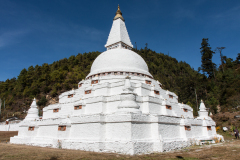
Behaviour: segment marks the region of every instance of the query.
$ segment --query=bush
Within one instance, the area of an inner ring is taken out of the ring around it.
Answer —
[[[53,89],[50,94],[52,97],[56,97],[57,95],[57,90],[55,89]]]
[[[42,96],[41,98],[37,103],[38,106],[45,106],[47,102],[47,100],[45,96]]]

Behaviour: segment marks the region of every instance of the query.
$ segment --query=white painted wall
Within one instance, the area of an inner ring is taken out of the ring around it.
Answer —
[[[194,119],[193,114],[193,110],[190,106],[178,103],[178,96],[174,93],[163,89],[159,86],[160,82],[154,80],[148,70],[148,66],[141,56],[131,50],[120,48],[114,49],[109,49],[97,57],[93,63],[91,71],[85,80],[80,81],[78,84],[83,84],[77,89],[62,93],[59,97],[59,103],[47,106],[43,110],[43,120],[23,121],[19,127],[19,136],[11,137],[10,141],[11,143],[32,145],[57,148],[61,145],[62,148],[71,149],[79,149],[88,151],[105,152],[109,152],[134,155],[135,154],[145,154],[170,150],[189,146],[192,139],[198,141],[206,139],[211,139],[216,136],[222,137],[216,134],[215,127],[215,122],[209,117],[203,102],[201,104],[198,118]],[[131,42],[128,36],[124,21],[117,19],[113,24],[107,45],[117,42],[124,42],[131,46]],[[58,131],[58,126],[66,125],[66,131]],[[82,109],[78,110],[74,110],[74,105],[82,105]],[[28,126],[35,126],[34,131],[28,131]],[[97,75],[106,72],[111,72],[111,75]],[[191,127],[191,131],[184,130],[186,125]],[[91,80],[98,80],[98,84],[91,84]],[[212,130],[207,132],[207,126],[212,126]],[[160,95],[155,95],[154,90],[160,91]],[[59,112],[53,113],[54,108],[59,108]],[[91,94],[85,94],[86,90],[91,90]],[[166,105],[170,105],[172,109],[166,109]],[[151,84],[145,84],[146,80],[151,81]],[[7,125],[0,127],[6,130]],[[183,108],[188,109],[188,112],[184,112]],[[73,97],[68,98],[68,95],[73,95]],[[113,75],[115,71],[119,75]],[[170,94],[174,98],[169,98]],[[123,75],[119,74],[123,71]],[[142,75],[134,75],[138,73]],[[129,72],[128,76],[126,72]]]

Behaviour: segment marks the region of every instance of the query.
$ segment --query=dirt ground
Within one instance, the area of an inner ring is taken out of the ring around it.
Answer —
[[[1,144],[3,142],[9,142],[11,136],[12,138],[14,135],[18,135],[18,132],[16,131],[0,131],[0,140]]]
[[[165,159],[169,160],[180,159],[190,160],[203,159],[220,159],[227,160],[225,159],[232,160],[240,160],[240,140],[236,140],[230,136],[226,137],[226,141],[224,143],[220,143],[208,145],[198,146],[194,146],[180,150],[170,152],[158,153],[151,154],[145,155],[132,156],[115,154],[88,152],[76,150],[70,150],[60,149],[46,148],[31,146],[11,144],[9,142],[10,137],[17,134],[17,132],[0,132],[0,159],[7,159],[28,160],[36,159],[34,160],[40,159],[55,160],[70,159],[68,160],[75,159],[117,159],[131,159],[136,160],[141,159],[139,160]]]

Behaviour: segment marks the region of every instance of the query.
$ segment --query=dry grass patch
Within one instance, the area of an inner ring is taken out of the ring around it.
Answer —
[[[37,147],[33,146],[10,144],[5,142],[0,144],[0,159],[14,159],[22,160],[20,159],[29,160],[35,159],[36,160],[40,159],[53,160],[63,160],[92,159],[96,160],[109,159],[124,159],[143,160],[147,160],[166,159],[171,160],[182,159],[186,160],[207,159],[214,159],[235,160],[239,160],[240,154],[240,140],[229,141],[224,143],[220,143],[212,145],[196,146],[189,147],[182,150],[161,153],[157,153],[145,155],[132,156],[115,154],[111,153],[103,153],[89,152],[77,150],[72,150],[60,149]],[[0,139],[3,139],[9,141],[10,136],[16,135],[17,132],[9,132],[5,133],[0,131]]]
[[[14,137],[12,136],[18,135],[18,131],[0,131],[0,142],[9,142],[10,141],[10,137]]]
[[[28,160],[37,159],[46,159],[50,160],[71,159],[111,159],[116,158],[116,154],[105,154],[90,152],[81,151],[77,150],[71,150],[59,149],[47,148],[31,146],[21,145],[9,144],[1,143],[0,146],[0,159],[24,159]]]

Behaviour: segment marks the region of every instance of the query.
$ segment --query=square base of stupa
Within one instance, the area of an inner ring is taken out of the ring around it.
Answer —
[[[181,130],[185,127],[180,125],[181,117],[167,117],[163,115],[150,115],[127,113],[116,114],[106,114],[82,115],[77,117],[73,117],[65,119],[44,120],[33,121],[30,125],[28,121],[21,123],[19,135],[11,138],[11,143],[45,147],[49,147],[58,148],[79,150],[99,152],[107,152],[125,154],[133,155],[138,154],[144,154],[167,151],[183,148],[191,145],[194,143],[198,142],[201,137],[199,139],[193,138],[191,135],[181,134]],[[66,131],[59,131],[58,128],[59,124],[66,125]],[[36,126],[33,132],[28,131],[29,126],[34,124]],[[198,132],[197,127],[192,129],[192,132]],[[214,135],[209,135],[208,138],[214,137]]]
[[[85,151],[108,152],[126,154],[132,155],[168,151],[185,147],[195,144],[202,144],[202,140],[223,139],[223,136],[217,135],[215,129],[216,123],[208,116],[208,112],[202,100],[201,102],[198,117],[194,119],[193,112],[193,108],[188,105],[179,102],[178,96],[174,93],[163,89],[161,83],[150,74],[147,64],[141,56],[132,50],[133,45],[130,40],[120,8],[118,7],[106,45],[107,50],[99,55],[92,64],[90,73],[83,80],[78,83],[78,89],[74,89],[63,93],[59,96],[59,103],[49,105],[43,108],[43,115],[41,120],[39,116],[36,99],[34,99],[26,117],[19,127],[18,135],[10,139],[11,143],[32,145],[36,146],[85,150]]]

